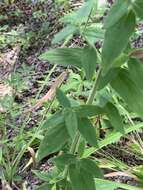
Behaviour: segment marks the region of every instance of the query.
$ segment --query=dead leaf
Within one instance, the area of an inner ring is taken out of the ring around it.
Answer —
[[[12,189],[8,183],[9,182],[7,182],[4,180],[2,180],[1,184],[2,182],[2,190],[12,190]]]
[[[36,167],[36,155],[34,149],[30,147],[28,147],[28,151],[29,151],[32,159],[33,167]]]
[[[0,84],[0,98],[5,96],[6,95],[12,95],[12,88],[9,86],[4,84]]]
[[[12,88],[9,86],[4,84],[0,84],[0,99],[4,98],[6,95],[12,96]],[[2,113],[6,111],[1,105],[0,108],[0,113]]]
[[[139,49],[134,51],[131,53],[131,56],[141,59],[143,58],[143,49]]]
[[[33,111],[31,110],[36,109],[42,106],[45,102],[50,101],[54,98],[56,91],[57,88],[61,86],[61,85],[64,81],[68,74],[68,73],[67,71],[63,71],[65,72],[61,73],[59,77],[58,76],[54,83],[52,84],[50,89],[42,98],[37,101],[36,105],[35,105],[30,109],[27,111]]]
[[[133,178],[136,180],[137,180],[137,177],[132,174],[129,174],[125,172],[121,172],[117,171],[119,172],[112,172],[104,175],[105,178],[110,178],[119,176],[123,176]]]
[[[16,45],[18,46],[16,46],[11,50],[5,53],[1,53],[0,56],[0,78],[7,78],[10,73],[14,70],[14,67],[17,61],[20,50],[20,46]]]

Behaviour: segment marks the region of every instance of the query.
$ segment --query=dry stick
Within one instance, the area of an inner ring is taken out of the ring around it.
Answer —
[[[119,172],[112,172],[104,175],[105,178],[108,178],[120,176],[130,177],[138,181],[140,180],[135,176],[136,175],[125,173],[127,172],[121,172],[117,171]]]
[[[66,78],[68,74],[67,70],[66,72],[65,70],[64,72],[60,74],[60,75],[56,80],[51,86],[50,90],[45,94],[47,95],[45,95],[39,100],[38,101],[35,106],[34,106],[28,111],[32,111],[32,110],[42,106],[43,104],[44,103],[48,101],[48,100],[51,101],[52,101],[55,96],[56,90],[58,88],[59,88]]]

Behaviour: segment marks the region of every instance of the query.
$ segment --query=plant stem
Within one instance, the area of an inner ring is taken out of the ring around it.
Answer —
[[[96,79],[92,89],[91,94],[90,94],[86,103],[87,105],[88,103],[88,105],[93,103],[96,92],[97,88],[97,86],[101,73],[101,67],[98,71]]]
[[[96,79],[93,86],[92,90],[86,103],[87,105],[88,103],[88,105],[93,103],[96,92],[98,82],[101,75],[101,67],[98,71]],[[75,154],[76,151],[78,147],[80,138],[81,138],[81,136],[79,132],[77,132],[71,146],[70,151],[71,154]],[[68,166],[66,166],[63,174],[64,178],[66,178],[68,174]]]

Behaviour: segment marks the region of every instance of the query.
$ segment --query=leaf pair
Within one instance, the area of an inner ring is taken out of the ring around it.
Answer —
[[[106,115],[109,119],[113,126],[116,130],[122,132],[120,133],[124,133],[123,121],[122,118],[119,113],[117,109],[112,103],[108,102],[105,106],[101,108],[101,107],[94,105],[83,105],[76,108],[75,109],[75,110],[77,113],[81,118],[81,126],[83,125],[83,126],[86,124],[84,123],[89,123],[85,126],[90,126],[89,119],[88,122],[86,118],[85,119],[81,117],[91,117],[98,115]],[[84,127],[81,127],[81,128],[79,129],[81,133],[81,129],[82,130],[84,131]],[[86,130],[85,128],[85,135],[89,135],[86,132],[87,128]],[[93,131],[90,132],[93,133]],[[91,135],[92,137],[92,134]]]
[[[108,117],[115,128],[117,130],[123,133],[124,132],[122,119],[117,109],[113,104],[109,103],[107,103],[102,109],[98,106],[86,105],[75,107],[72,108],[70,103],[68,99],[63,93],[61,90],[57,90],[57,97],[59,101],[64,108],[64,110],[61,114],[61,112],[57,113],[50,118],[49,121],[45,122],[44,126],[43,127],[48,129],[44,138],[41,143],[39,148],[38,153],[37,159],[40,160],[45,157],[51,154],[60,150],[69,139],[69,137],[74,138],[78,130],[83,137],[91,146],[98,147],[97,139],[96,134],[96,130],[89,119],[87,118],[97,115],[104,114]]]
[[[47,52],[43,53],[40,57],[41,59],[50,61],[52,63],[61,65],[66,66],[72,66],[77,67],[81,69],[82,68],[85,70],[86,76],[88,80],[92,79],[93,75],[95,71],[95,69],[97,62],[97,54],[95,49],[91,47],[87,47],[83,48],[61,48],[50,50]]]

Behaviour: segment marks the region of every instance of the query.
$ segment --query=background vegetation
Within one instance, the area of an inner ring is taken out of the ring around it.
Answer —
[[[2,0],[0,4],[0,121],[0,189],[5,190],[34,190],[113,190],[117,189],[134,190],[141,190],[143,186],[143,136],[142,131],[143,123],[142,119],[143,113],[143,65],[142,34],[143,4],[142,0],[121,0],[111,1],[89,0],[85,1],[51,0],[20,0]]]

